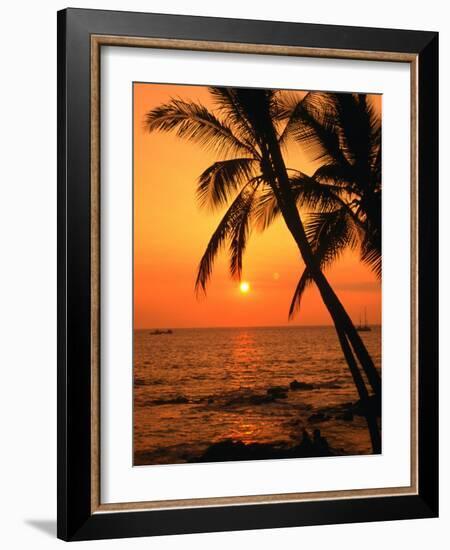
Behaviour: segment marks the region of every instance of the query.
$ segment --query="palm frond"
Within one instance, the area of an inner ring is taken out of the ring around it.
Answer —
[[[274,91],[266,89],[244,88],[234,88],[233,95],[239,107],[239,111],[251,129],[252,138],[261,154],[260,158],[267,156],[267,146],[274,128],[273,121],[271,115],[271,105],[273,101]]]
[[[203,105],[192,102],[187,102],[180,99],[173,99],[168,103],[157,107],[147,113],[144,119],[144,127],[148,132],[159,131],[168,132],[175,131],[177,136],[197,143],[202,147],[208,150],[212,150],[220,154],[231,155],[254,152],[248,146],[239,140],[228,125],[220,120]]]
[[[378,278],[380,279],[382,274],[382,256],[380,251],[378,248],[370,246],[371,245],[367,244],[362,246],[361,260],[368,265]]]
[[[268,186],[264,190],[260,192],[254,207],[253,216],[255,227],[260,231],[264,231],[270,226],[280,213],[278,202],[271,188]]]
[[[217,161],[209,167],[199,176],[197,190],[197,196],[202,207],[216,208],[228,203],[231,193],[235,192],[253,176],[257,162],[252,158],[234,158],[229,160]]]
[[[195,289],[197,294],[201,291],[206,292],[206,287],[212,272],[215,259],[218,253],[228,239],[232,238],[234,229],[243,216],[242,212],[247,206],[249,198],[254,195],[254,189],[249,182],[240,192],[234,200],[223,217],[210,239],[206,249],[200,261],[195,285]]]
[[[284,148],[287,145],[289,138],[294,137],[294,130],[298,124],[303,112],[302,102],[303,102],[306,96],[303,98],[299,98],[290,93],[284,93],[279,99],[279,106],[277,116],[277,121],[279,125],[283,121],[285,124],[283,130],[279,132],[279,138],[278,138],[280,146]]]
[[[271,105],[271,115],[277,129],[279,143],[281,147],[285,147],[290,135],[290,131],[289,121],[295,111],[306,95],[304,92],[277,90],[272,98]]]
[[[365,231],[361,246],[361,260],[368,265],[378,278],[381,278],[382,262],[382,251],[381,228],[381,217],[376,223],[372,223],[374,215],[371,218],[367,217],[365,224]]]
[[[372,139],[371,155],[370,160],[370,167],[372,178],[372,186],[381,191],[382,167],[382,145],[381,122],[379,116],[377,121],[376,126],[373,130]]]
[[[250,225],[255,195],[259,186],[258,182],[253,188],[253,191],[249,192],[246,197],[243,204],[234,220],[233,226],[231,229],[229,250],[230,254],[230,272],[232,277],[239,280],[242,273],[242,261],[250,231]]]
[[[312,278],[310,277],[307,269],[305,268],[300,278],[296,288],[290,305],[288,317],[291,320],[300,309],[301,299],[307,286],[312,282]]]
[[[366,94],[330,94],[334,102],[342,138],[341,147],[355,173],[355,181],[362,193],[369,191],[373,180],[370,174],[373,170],[378,149],[381,142],[381,118],[367,98]]]
[[[355,182],[355,172],[352,166],[345,164],[344,166],[332,162],[321,165],[313,174],[312,178],[322,184],[331,184],[345,188],[346,188],[350,191],[352,186]]]
[[[309,153],[314,161],[320,160],[326,163],[334,162],[338,164],[344,165],[348,162],[341,149],[341,143],[334,105],[328,94],[320,92],[309,92],[293,112],[286,129],[296,140],[300,142]]]
[[[245,110],[240,102],[235,88],[219,87],[209,87],[209,91],[212,96],[219,111],[224,118],[234,130],[234,131],[251,151],[256,158],[260,157],[260,153],[255,146],[256,142],[255,135],[251,124],[246,115]]]
[[[293,196],[298,206],[319,212],[329,212],[335,210],[343,205],[342,197],[345,193],[345,190],[336,185],[319,183],[314,177],[310,177],[298,171],[296,174],[290,177],[290,184]]]
[[[331,212],[314,213],[310,215],[305,226],[305,231],[308,239],[311,245],[315,256],[321,268],[325,268],[339,257],[346,248],[354,249],[360,241],[361,235],[361,228],[356,224],[347,207],[344,206],[339,209]]]
[[[374,147],[372,154],[371,165],[371,169],[373,176],[381,186],[381,172],[382,166],[381,162],[382,158],[382,148],[381,143]]]
[[[324,269],[338,258],[346,248],[354,249],[357,245],[361,237],[361,230],[355,223],[347,208],[344,206],[336,211],[311,214],[305,228],[306,233],[315,257],[320,269]],[[289,318],[292,318],[299,309],[302,296],[307,287],[313,280],[309,270],[305,269],[300,279],[293,296],[289,312]]]
[[[274,119],[276,122],[288,121],[298,106],[303,100],[306,94],[301,92],[286,90],[280,90],[275,92],[273,99],[271,112]]]
[[[329,184],[320,184],[312,178],[296,170],[296,173],[290,177],[290,186],[292,195],[298,207],[313,210],[320,212],[329,212],[341,207],[345,204],[343,198],[345,194],[345,190],[335,185]],[[255,224],[258,230],[263,231],[267,229],[279,215],[280,211],[277,199],[269,186],[259,195],[254,210],[254,218]]]

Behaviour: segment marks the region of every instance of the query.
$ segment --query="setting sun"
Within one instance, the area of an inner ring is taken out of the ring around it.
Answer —
[[[240,284],[240,289],[241,293],[248,293],[250,289],[250,286],[248,282],[244,281],[243,280]]]

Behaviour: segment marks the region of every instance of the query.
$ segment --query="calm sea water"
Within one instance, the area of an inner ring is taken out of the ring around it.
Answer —
[[[231,438],[245,442],[278,443],[297,444],[303,428],[312,429],[319,427],[333,448],[341,450],[343,454],[362,454],[372,452],[364,418],[355,416],[353,421],[330,419],[317,423],[316,414],[326,407],[357,400],[358,396],[341,352],[333,327],[267,327],[259,328],[177,329],[170,335],[151,335],[151,330],[136,330],[134,334],[134,451],[139,463],[157,464],[185,462],[189,457],[198,456],[212,443]],[[290,391],[287,398],[268,403],[255,403],[254,396],[264,395],[270,386],[287,385],[294,379],[316,385],[314,390]],[[360,333],[378,368],[381,368],[381,328],[372,326],[372,332]]]

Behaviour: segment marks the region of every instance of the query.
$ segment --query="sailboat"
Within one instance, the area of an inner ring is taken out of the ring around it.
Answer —
[[[368,325],[367,320],[367,310],[368,309],[364,308],[364,324],[362,324],[361,320],[361,316],[360,314],[359,325],[355,328],[360,332],[364,332],[371,331],[371,327]]]

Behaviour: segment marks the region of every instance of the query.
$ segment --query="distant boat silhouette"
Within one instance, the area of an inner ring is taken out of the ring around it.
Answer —
[[[357,331],[360,332],[364,332],[371,331],[371,327],[368,325],[367,320],[367,310],[368,309],[364,308],[364,324],[362,324],[361,320],[361,316],[360,314],[359,324],[356,328]]]
[[[160,335],[169,334],[173,334],[173,332],[171,329],[165,330],[161,330],[157,329],[152,331],[148,334],[153,335]]]

